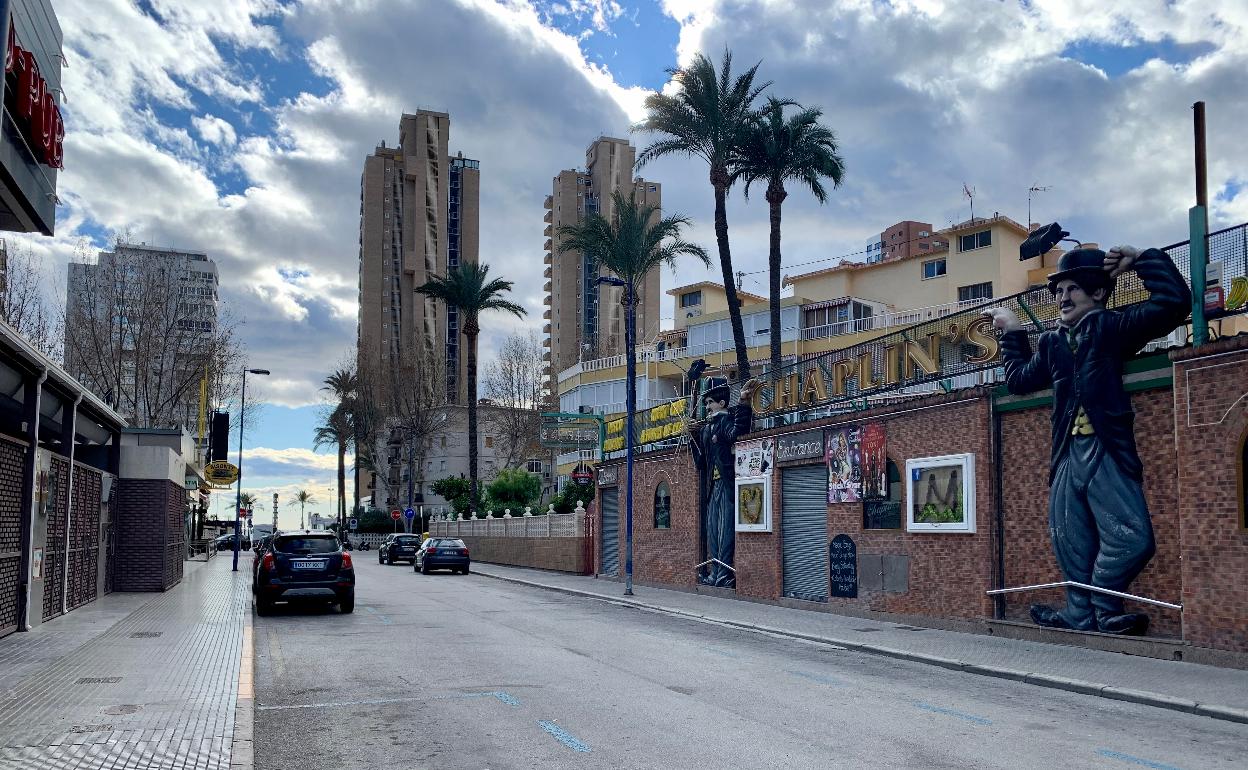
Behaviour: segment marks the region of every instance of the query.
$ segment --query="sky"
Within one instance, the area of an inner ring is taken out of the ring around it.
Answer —
[[[279,492],[283,527],[298,524],[298,509],[285,504],[299,488],[315,495],[308,512],[333,510],[336,457],[312,450],[312,432],[325,403],[320,381],[353,354],[356,320],[359,177],[364,159],[380,141],[397,144],[400,114],[426,107],[451,114],[450,149],[481,161],[481,257],[515,285],[514,298],[530,311],[523,321],[504,316],[483,318],[482,357],[486,362],[506,334],[541,327],[543,200],[557,171],[583,166],[585,148],[599,135],[629,136],[647,93],[670,87],[667,71],[703,51],[717,61],[727,47],[740,69],[758,62],[772,93],[823,109],[823,122],[835,131],[848,172],[823,206],[794,189],[784,206],[784,264],[835,263],[894,222],[912,218],[944,227],[969,215],[963,184],[975,188],[978,215],[996,211],[1025,222],[1029,186],[1047,186],[1032,200],[1032,220],[1059,221],[1080,240],[1148,246],[1183,241],[1193,195],[1191,104],[1207,102],[1211,227],[1248,221],[1248,150],[1241,133],[1248,117],[1248,3],[1226,0],[368,0],[54,0],[64,39],[65,153],[55,237],[13,236],[39,256],[49,293],[63,293],[66,264],[77,250],[101,248],[118,232],[138,241],[207,251],[220,266],[222,302],[241,324],[249,365],[273,371],[248,380],[248,399],[266,403],[257,426],[246,435],[243,485],[266,503]],[[714,252],[711,191],[700,161],[676,157],[650,164],[640,173],[663,183],[665,209],[694,219],[688,235]],[[733,254],[749,291],[765,291],[768,217],[764,201],[733,192],[727,207]],[[663,275],[664,289],[719,274],[686,264]],[[229,511],[233,499],[217,493],[214,510]],[[651,137],[631,135],[641,148]]]

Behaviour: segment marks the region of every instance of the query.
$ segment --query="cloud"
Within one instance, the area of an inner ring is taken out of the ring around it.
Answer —
[[[195,128],[203,140],[214,145],[232,146],[236,143],[237,137],[234,127],[228,122],[211,114],[207,114],[201,117],[196,116],[191,119]]]

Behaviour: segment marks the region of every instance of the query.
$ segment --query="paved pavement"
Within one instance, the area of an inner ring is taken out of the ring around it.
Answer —
[[[475,572],[510,581],[736,627],[818,641],[860,651],[932,664],[969,673],[1026,681],[1033,684],[1140,703],[1248,723],[1248,671],[1135,656],[1062,645],[927,628],[723,598],[687,592],[635,586],[633,598],[622,596],[623,585],[612,580],[479,563]]]
[[[418,768],[925,767],[1201,768],[1242,766],[1248,725],[949,669],[759,630],[470,575],[418,575],[408,566],[381,566],[357,552],[357,606],[353,616],[319,608],[297,608],[256,620],[256,769]],[[944,637],[898,630],[940,652]],[[617,595],[621,585],[600,581],[605,592]],[[827,623],[822,614],[795,612]]]
[[[244,636],[251,614],[246,563],[237,574],[230,571],[230,559],[221,558],[191,566],[182,583],[164,594],[113,594],[28,632],[0,639],[0,661],[6,665],[0,680],[0,768],[30,770],[150,768],[222,770],[230,768],[240,684]]]

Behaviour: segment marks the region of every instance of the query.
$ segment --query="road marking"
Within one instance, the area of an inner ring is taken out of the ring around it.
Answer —
[[[576,752],[587,753],[591,751],[590,747],[552,722],[543,720],[539,721],[539,725],[548,733],[558,740],[562,744]]]
[[[724,657],[735,659],[740,657],[738,654],[728,651],[708,646],[707,651]]]
[[[242,649],[240,655],[240,665],[237,689],[237,696],[241,699],[249,699],[254,698],[254,661],[253,626],[248,622],[243,628]]]
[[[1180,770],[1177,767],[1170,765],[1154,761],[1107,749],[1099,749],[1096,754],[1104,757],[1118,760],[1143,766],[1157,770]]]
[[[978,724],[983,725],[992,725],[993,723],[990,719],[950,709],[935,706],[921,702],[917,702],[914,704],[917,708],[932,712],[951,716]]]
[[[799,671],[787,671],[788,674],[830,686],[846,686],[846,682],[822,675]]]
[[[490,691],[492,692],[470,693],[463,694],[458,697],[493,697],[508,705],[515,706],[521,706],[520,701],[513,696],[503,691]]]
[[[374,614],[382,624],[387,625],[391,625],[391,621],[386,615],[377,613],[376,609],[371,606],[365,606],[364,608],[370,613]]]
[[[504,691],[488,691],[490,692],[462,693],[448,695],[421,697],[404,697],[304,704],[276,705],[257,705],[257,710],[267,711],[326,708],[339,708],[366,705],[379,705],[409,702],[419,702],[442,699],[492,697],[507,705],[520,706],[520,701],[515,697]]]

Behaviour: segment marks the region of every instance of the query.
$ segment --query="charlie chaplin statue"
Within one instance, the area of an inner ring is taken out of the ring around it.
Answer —
[[[737,437],[750,432],[753,416],[750,400],[762,383],[752,379],[744,386],[738,404],[730,407],[730,385],[726,379],[714,377],[708,380],[708,387],[702,398],[706,408],[706,421],[691,423],[689,427],[693,460],[699,472],[700,496],[703,506],[703,530],[706,536],[707,558],[717,560],[710,563],[707,572],[698,578],[703,584],[720,587],[735,587],[735,575],[723,565],[733,566],[735,551],[735,463],[734,444]]]
[[[1043,333],[1034,352],[1017,316],[1006,307],[984,311],[1002,332],[1001,347],[1008,390],[1016,395],[1053,387],[1049,527],[1058,565],[1067,580],[1124,592],[1155,553],[1155,542],[1142,485],[1142,468],[1133,433],[1134,410],[1122,384],[1123,361],[1137,354],[1149,341],[1166,335],[1185,322],[1192,303],[1187,282],[1162,250],[1117,246],[1107,253],[1090,244],[1061,255],[1058,271],[1048,277],[1048,287],[1060,305],[1058,328]],[[1040,626],[1120,634],[1144,634],[1150,619],[1142,613],[1125,613],[1122,598],[1068,586],[1066,607],[1060,610],[1044,605],[1032,605],[1030,615]],[[1115,310],[1105,309],[1119,275],[1133,268],[1150,294],[1146,301]]]

